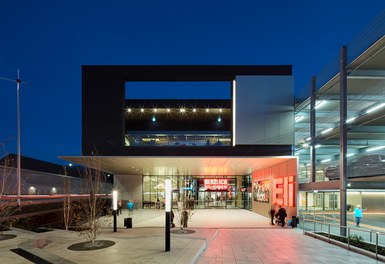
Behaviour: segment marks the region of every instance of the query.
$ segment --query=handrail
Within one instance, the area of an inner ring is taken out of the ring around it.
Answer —
[[[316,229],[317,224],[321,225],[321,229],[323,232],[323,225],[327,225],[327,234],[329,244],[330,242],[330,235],[334,233],[331,232],[333,226],[334,228],[338,230],[344,230],[344,228],[347,232],[347,236],[343,236],[343,235],[340,237],[346,237],[347,239],[347,244],[349,251],[351,248],[351,237],[352,231],[356,231],[356,233],[368,233],[369,237],[368,241],[372,244],[376,245],[375,246],[375,255],[376,259],[380,259],[378,257],[379,235],[385,236],[385,232],[380,231],[376,230],[370,230],[359,228],[344,226],[336,224],[328,223],[323,222],[325,221],[318,221],[314,219],[306,219],[302,217],[302,220],[300,216],[300,223],[302,223],[302,229],[304,234],[305,232],[305,226],[306,222],[310,224],[309,227],[313,226],[313,230],[310,229],[310,232],[313,232],[315,238],[317,230],[317,227]],[[375,243],[373,243],[373,235],[375,235]]]

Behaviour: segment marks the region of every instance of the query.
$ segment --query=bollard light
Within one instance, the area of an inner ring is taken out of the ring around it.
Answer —
[[[171,180],[166,178],[165,183],[165,228],[165,250],[166,252],[170,251],[170,229],[171,223],[170,219],[171,205],[172,204],[171,197]]]
[[[116,190],[112,192],[113,198],[113,210],[117,211],[115,210],[117,210],[117,206],[118,200],[117,202],[118,198],[118,193]]]
[[[115,189],[112,193],[112,197],[113,197],[112,201],[113,217],[113,231],[116,232],[117,232],[117,211],[118,207],[117,209],[118,199],[118,193]]]
[[[166,212],[170,212],[171,210],[171,181],[170,179],[166,179],[165,182],[165,210]]]

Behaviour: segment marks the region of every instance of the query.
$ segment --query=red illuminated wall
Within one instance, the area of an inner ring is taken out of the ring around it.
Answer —
[[[259,181],[270,180],[270,203],[262,203],[253,201],[253,205],[252,206],[254,211],[260,214],[268,216],[268,212],[273,204],[276,208],[276,210],[279,205],[283,206],[287,209],[289,217],[296,214],[296,202],[297,170],[297,158],[287,160],[275,166],[271,167],[258,171],[253,172],[252,177],[253,183]]]

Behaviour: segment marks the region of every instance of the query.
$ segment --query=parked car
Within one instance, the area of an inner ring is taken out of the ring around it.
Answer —
[[[362,156],[354,158],[348,161],[347,168],[347,177],[350,178],[373,176],[385,175],[385,155],[365,155],[367,156]],[[335,166],[331,166],[325,169],[325,176],[330,180],[338,180],[340,177],[340,172],[339,165]]]

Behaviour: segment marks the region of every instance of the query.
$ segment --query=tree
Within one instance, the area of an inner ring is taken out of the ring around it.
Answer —
[[[65,196],[63,199],[63,217],[65,229],[68,230],[70,225],[72,222],[73,210],[71,196],[71,183],[69,178],[67,177],[65,179],[64,177],[64,190]],[[67,172],[65,166],[64,169],[64,174],[67,176]]]
[[[16,203],[16,199],[15,196],[9,196],[15,188],[15,182],[10,179],[11,172],[15,170],[14,166],[14,161],[13,156],[8,154],[5,147],[5,141],[1,142],[0,155],[0,215],[0,235],[3,230],[8,229],[11,223],[8,218],[18,210]]]
[[[110,218],[102,217],[112,212],[109,209],[109,197],[104,194],[101,194],[102,186],[106,179],[105,173],[101,171],[100,163],[96,157],[91,157],[89,158],[84,158],[83,160],[86,167],[82,168],[81,173],[83,177],[84,183],[83,199],[79,199],[77,202],[76,215],[76,219],[81,236],[82,236],[95,247],[96,245],[96,241],[103,229],[111,225]]]
[[[183,177],[182,185],[182,189],[183,191],[179,197],[177,213],[178,223],[179,221],[181,231],[183,232],[184,228],[188,228],[188,223],[191,219],[194,213],[194,199],[190,197],[189,196],[189,191],[188,193],[186,183],[190,181],[188,181],[186,176]]]

